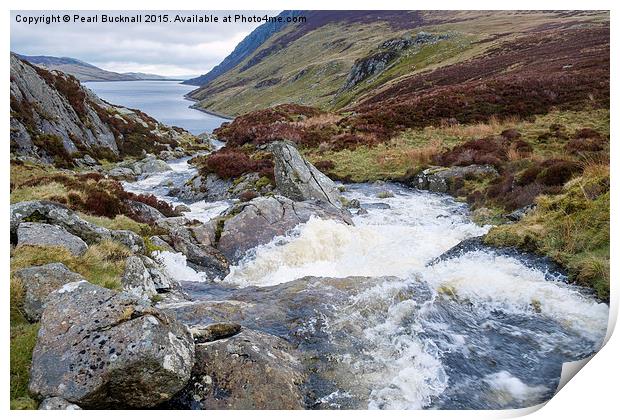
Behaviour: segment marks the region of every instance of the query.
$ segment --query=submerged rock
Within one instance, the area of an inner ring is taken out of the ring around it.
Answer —
[[[23,245],[52,246],[61,247],[67,249],[73,254],[79,256],[84,254],[88,248],[87,244],[80,238],[70,233],[62,227],[43,223],[36,223],[26,222],[20,224],[17,230],[18,244]]]
[[[25,293],[23,307],[24,314],[29,321],[34,322],[39,320],[43,311],[43,307],[49,294],[66,284],[84,280],[82,276],[70,270],[62,263],[52,263],[47,265],[28,267],[15,272],[15,278],[21,282]]]
[[[287,341],[266,333],[246,329],[229,338],[196,345],[196,363],[192,372],[192,377],[187,387],[175,398],[174,405],[197,409],[304,409],[303,396],[300,387],[305,378],[299,356],[294,349]]]
[[[332,205],[338,208],[342,208],[341,196],[334,182],[301,156],[293,144],[281,141],[270,143],[269,150],[273,153],[275,168],[274,166],[275,179],[277,188],[282,195],[296,201],[315,200],[323,201]]]
[[[274,237],[283,235],[299,224],[307,222],[312,216],[339,221],[348,224],[353,224],[348,211],[339,209],[323,201],[316,201],[296,202],[284,197],[274,196],[272,197],[258,197],[246,203],[239,204],[231,209],[228,214],[214,223],[218,224],[216,231],[220,233],[217,247],[230,262],[237,262],[244,256],[247,251],[259,245],[269,243]]]
[[[154,308],[144,301],[126,293],[118,293],[83,281],[67,284],[50,295],[42,316],[38,339],[33,354],[29,390],[37,398],[59,397],[85,408],[146,408],[155,406],[169,399],[186,385],[194,362],[194,342],[187,328],[170,316]]]

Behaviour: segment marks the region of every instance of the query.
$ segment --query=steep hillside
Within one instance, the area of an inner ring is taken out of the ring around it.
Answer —
[[[114,160],[124,156],[132,155],[139,156],[145,151],[153,152],[176,147],[181,140],[192,136],[180,129],[175,129],[162,125],[147,115],[137,110],[131,110],[106,103],[80,84],[78,80],[72,76],[56,71],[51,72],[32,65],[11,54],[11,119],[11,153],[31,156],[64,165],[71,165],[74,158],[87,154],[96,159]]]
[[[16,54],[18,57],[33,64],[48,70],[57,70],[73,76],[82,82],[95,81],[123,81],[146,80],[168,80],[166,77],[152,74],[136,73],[119,73],[105,70],[80,60],[68,57],[38,56],[28,56]]]
[[[199,86],[205,85],[220,75],[229,71],[250,55],[268,39],[286,26],[288,22],[268,22],[261,25],[244,38],[235,48],[232,53],[227,56],[222,62],[207,73],[198,77],[184,81],[183,84]],[[299,15],[302,12],[288,11],[284,11],[277,16],[285,18]]]
[[[520,37],[543,32],[550,34],[572,28],[608,27],[609,14],[605,12],[528,12],[430,11],[408,12],[399,11],[369,12],[312,11],[303,13],[307,22],[290,24],[273,34],[250,54],[246,56],[233,68],[219,74],[205,85],[190,93],[202,108],[230,115],[235,115],[284,103],[293,103],[320,107],[328,111],[355,105],[360,98],[370,97],[406,77],[482,57],[499,49],[506,49],[519,44]],[[478,77],[485,76],[483,68]]]

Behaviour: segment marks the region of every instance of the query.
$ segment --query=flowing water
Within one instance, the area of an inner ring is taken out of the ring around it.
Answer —
[[[596,300],[589,291],[567,283],[562,273],[546,260],[474,244],[440,257],[462,241],[482,235],[489,229],[472,223],[466,206],[447,196],[414,190],[394,184],[377,185],[361,184],[347,186],[346,198],[359,200],[368,213],[354,217],[355,227],[313,218],[288,234],[249,252],[227,277],[214,283],[187,267],[182,256],[168,253],[161,256],[171,274],[180,279],[196,302],[179,309],[181,318],[192,325],[210,321],[197,308],[204,302],[214,299],[241,305],[232,312],[242,324],[281,336],[298,345],[310,374],[306,386],[308,406],[316,408],[516,408],[534,405],[551,398],[557,386],[563,362],[584,358],[600,347],[607,328],[608,306]],[[184,159],[171,163],[173,170],[126,185],[130,191],[153,193],[174,204],[176,199],[166,195],[170,187],[186,180],[195,172]],[[191,203],[189,216],[206,222],[231,203]],[[376,194],[389,188],[395,197],[378,199]]]

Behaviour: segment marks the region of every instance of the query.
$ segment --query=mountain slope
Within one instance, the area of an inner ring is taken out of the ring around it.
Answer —
[[[354,105],[360,98],[373,95],[404,77],[463,62],[484,55],[488,51],[526,34],[585,25],[598,25],[609,19],[607,12],[428,11],[410,12],[401,11],[353,12],[331,11],[303,12],[307,23],[292,23],[273,34],[254,51],[245,57],[233,68],[221,73],[206,84],[190,93],[191,97],[198,101],[198,107],[230,115],[235,115],[284,103],[292,103],[315,106],[332,110]]]
[[[48,70],[57,70],[75,77],[81,82],[96,81],[124,81],[147,80],[169,80],[165,77],[151,74],[137,73],[120,73],[104,70],[93,65],[77,59],[68,57],[38,56],[28,56],[16,54],[18,57],[33,64]]]
[[[184,81],[183,84],[199,86],[205,85],[220,75],[225,73],[232,69],[243,60],[250,55],[268,39],[287,25],[287,22],[268,22],[261,25],[244,38],[224,60],[207,73],[198,77]],[[277,15],[283,18],[297,16],[301,12],[289,11],[285,11]]]
[[[142,112],[115,106],[100,99],[89,90],[83,87],[75,77],[56,71],[51,72],[30,64],[11,53],[10,113],[10,131],[11,153],[18,155],[23,155],[70,166],[73,159],[87,154],[96,159],[114,160],[127,155],[140,156],[144,151],[155,152],[176,147],[186,133],[164,126]]]

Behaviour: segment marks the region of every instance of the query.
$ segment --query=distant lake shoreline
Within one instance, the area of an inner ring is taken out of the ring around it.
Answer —
[[[101,98],[115,105],[141,110],[162,123],[183,128],[194,134],[199,134],[203,132],[211,132],[229,119],[218,115],[191,107],[194,101],[188,99],[184,96],[196,87],[184,85],[172,80],[141,80],[135,81],[82,82],[82,84],[91,90]]]

